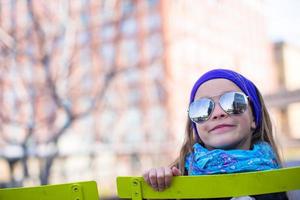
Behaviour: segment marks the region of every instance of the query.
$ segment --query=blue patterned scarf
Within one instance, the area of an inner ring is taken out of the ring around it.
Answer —
[[[193,148],[193,152],[188,154],[185,161],[185,167],[188,172],[188,175],[199,175],[212,174],[233,173],[240,172],[259,171],[279,168],[279,166],[274,152],[269,144],[265,142],[260,142],[255,144],[252,150],[220,150],[222,149],[209,150],[205,148],[198,143],[194,144]]]

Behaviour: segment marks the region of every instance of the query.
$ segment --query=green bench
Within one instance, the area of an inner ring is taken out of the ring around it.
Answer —
[[[232,197],[279,192],[295,190],[300,189],[300,167],[291,167],[276,170],[220,175],[190,176],[183,176],[173,177],[172,186],[162,192],[155,191],[149,186],[145,182],[142,177],[117,177],[117,190],[119,198],[129,198],[138,200],[145,199],[179,199]],[[64,184],[17,188],[12,188],[0,189],[0,200],[87,200],[98,200],[99,198],[96,181],[88,181],[86,182],[80,182]]]
[[[117,177],[117,190],[119,198],[128,198],[136,200],[147,199],[182,199],[205,198],[234,197],[280,192],[295,190],[300,189],[300,167],[292,167],[288,168],[273,170],[254,172],[240,173],[221,175],[184,176],[173,177],[171,186],[162,192],[158,192],[154,190],[144,181],[142,177]]]
[[[98,190],[97,189],[97,185],[95,181],[89,181],[85,182],[82,182],[63,184],[32,187],[12,188],[0,189],[0,200],[99,200]]]

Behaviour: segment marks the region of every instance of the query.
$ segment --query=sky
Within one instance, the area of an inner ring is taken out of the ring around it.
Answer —
[[[266,0],[266,12],[268,23],[268,31],[270,36],[272,40],[277,41],[282,40],[291,43],[296,44],[300,46],[300,0]]]

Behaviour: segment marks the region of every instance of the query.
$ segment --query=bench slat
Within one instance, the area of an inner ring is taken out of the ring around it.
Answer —
[[[12,188],[0,189],[0,200],[15,200],[19,199],[26,200],[83,200],[99,200],[98,194],[97,185],[95,181],[86,181],[84,182],[70,183],[66,184],[48,185],[32,187]]]
[[[285,168],[273,170],[254,172],[241,173],[218,175],[187,176],[179,176],[173,178],[171,187],[170,187],[162,192],[158,192],[154,190],[144,181],[142,177],[117,177],[117,186],[118,196],[121,198],[133,198],[132,189],[133,180],[140,181],[142,198],[162,199],[183,198],[207,198],[230,197],[236,197],[240,196],[262,194],[280,192],[300,189],[300,167],[291,167],[289,168]]]

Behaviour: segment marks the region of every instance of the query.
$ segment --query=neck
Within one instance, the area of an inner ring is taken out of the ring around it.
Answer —
[[[206,149],[207,148],[209,150],[219,149],[226,150],[240,149],[241,150],[250,150],[251,148],[251,137],[246,137],[248,138],[243,138],[242,140],[238,141],[235,143],[228,145],[221,146],[215,147],[210,146],[206,145],[204,145]]]

